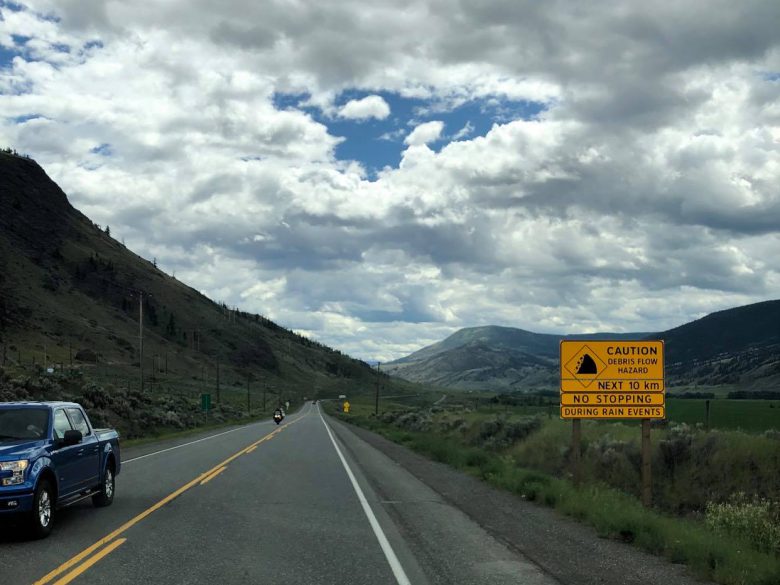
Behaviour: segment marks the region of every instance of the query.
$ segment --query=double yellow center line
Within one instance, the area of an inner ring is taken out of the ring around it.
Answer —
[[[152,506],[125,523],[109,534],[73,557],[34,583],[34,585],[45,585],[75,566],[77,567],[56,581],[53,585],[65,585],[73,580],[125,542],[125,538],[115,540],[126,531],[179,496],[197,485],[204,485],[223,472],[230,463],[242,455],[253,451],[262,443],[269,440],[286,428],[306,417],[308,413],[274,430],[264,437],[241,450],[176,490]],[[108,543],[111,544],[91,557],[90,556],[96,551]],[[86,557],[90,557],[83,563],[79,565]]]

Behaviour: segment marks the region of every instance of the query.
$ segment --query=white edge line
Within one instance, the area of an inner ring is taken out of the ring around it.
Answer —
[[[318,412],[339,457],[344,467],[361,504],[363,510],[368,519],[376,537],[389,564],[397,582],[400,585],[412,585],[393,549],[386,537],[353,473],[341,451],[328,425],[324,419],[318,405]]]

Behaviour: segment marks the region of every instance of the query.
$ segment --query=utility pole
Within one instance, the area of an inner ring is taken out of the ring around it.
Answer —
[[[139,362],[140,384],[140,391],[143,392],[144,387],[143,364],[143,293],[139,291]]]
[[[217,359],[216,366],[216,383],[217,399],[217,403],[220,404],[221,403],[220,390],[220,380],[219,359]]]
[[[378,372],[376,384],[375,407],[375,416],[378,416],[379,404],[380,381],[379,376],[381,362],[377,362],[377,372]]]

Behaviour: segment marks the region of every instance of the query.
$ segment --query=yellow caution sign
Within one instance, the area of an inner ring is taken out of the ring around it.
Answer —
[[[346,400],[343,404],[343,412],[345,413],[349,413],[350,411],[350,403],[347,401]]]
[[[665,418],[664,341],[637,341],[565,340],[560,343],[560,368],[561,418]]]

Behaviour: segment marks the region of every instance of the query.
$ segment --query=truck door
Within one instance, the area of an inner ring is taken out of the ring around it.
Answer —
[[[78,458],[75,470],[77,477],[76,487],[81,490],[94,487],[99,483],[100,467],[100,457],[98,440],[80,408],[71,407],[66,409],[67,414],[74,429],[81,432],[83,437],[82,441],[78,446],[82,448],[77,451]]]
[[[55,443],[51,456],[55,466],[57,477],[60,500],[78,490],[77,481],[78,452],[82,448],[81,444],[66,446],[57,442],[62,440],[66,431],[74,430],[63,408],[54,410],[53,427],[53,436]]]

